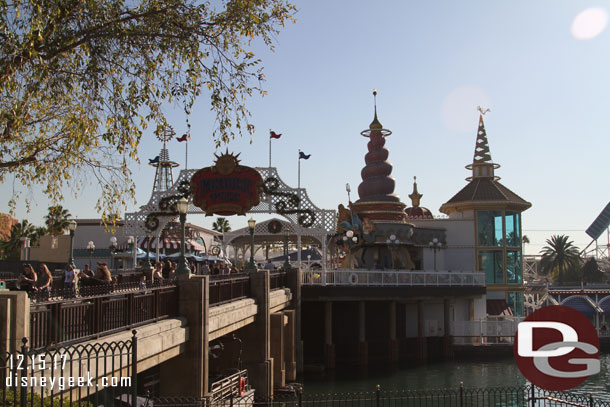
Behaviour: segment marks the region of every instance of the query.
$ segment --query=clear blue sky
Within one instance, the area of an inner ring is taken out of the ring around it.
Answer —
[[[312,155],[308,161],[302,161],[302,184],[317,205],[331,210],[346,202],[345,183],[357,190],[367,142],[359,133],[371,123],[373,112],[372,88],[377,88],[379,120],[394,133],[386,140],[397,183],[396,191],[406,203],[416,174],[423,205],[438,214],[438,208],[464,186],[469,172],[463,167],[472,161],[478,119],[477,104],[492,110],[484,117],[493,160],[503,166],[497,172],[504,184],[534,205],[524,214],[523,227],[532,242],[525,252],[537,252],[552,233],[568,233],[581,248],[590,242],[584,231],[609,201],[610,67],[610,36],[604,18],[610,10],[609,1],[424,1],[296,1],[298,23],[287,26],[278,37],[276,52],[259,51],[267,77],[268,97],[251,99],[249,105],[257,131],[251,145],[248,138],[230,143],[229,150],[240,153],[244,165],[267,166],[269,128],[284,135],[273,143],[273,163],[287,183],[297,186],[297,149]],[[193,139],[189,145],[189,167],[212,165],[214,149],[210,136],[214,123],[205,96],[197,104],[193,118]],[[100,192],[93,187],[63,205],[79,218],[99,217],[93,206]],[[132,166],[137,186],[137,204],[129,206],[129,212],[148,201],[155,169],[145,164]],[[41,225],[49,203],[37,190],[30,194],[36,201],[29,214],[21,208],[16,215]],[[161,144],[149,132],[139,145],[142,164],[158,154]],[[184,164],[184,143],[170,142],[170,154],[173,159]],[[184,118],[178,110],[172,113],[172,123],[179,135],[185,130]],[[9,180],[0,190],[5,198],[0,209],[5,212],[13,185]],[[246,217],[230,217],[232,228],[246,226]],[[191,216],[188,220],[209,227],[213,219]],[[590,7],[599,9],[575,21],[579,14]]]

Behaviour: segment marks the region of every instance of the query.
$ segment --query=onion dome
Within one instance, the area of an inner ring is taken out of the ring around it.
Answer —
[[[412,206],[404,210],[408,218],[415,219],[433,219],[434,217],[429,209],[420,206],[420,200],[423,195],[418,193],[416,179],[414,176],[413,191],[409,196],[412,202]]]
[[[362,131],[361,135],[370,139],[367,145],[368,151],[365,157],[365,165],[361,172],[362,181],[358,188],[359,199],[353,205],[353,211],[357,213],[362,217],[374,220],[383,220],[404,222],[406,218],[404,211],[405,204],[401,202],[399,196],[394,194],[395,180],[391,175],[393,167],[387,160],[390,151],[385,147],[385,138],[393,133],[389,130],[384,129],[377,116],[376,107],[376,89],[373,93],[375,100],[375,110],[374,118],[368,129]]]

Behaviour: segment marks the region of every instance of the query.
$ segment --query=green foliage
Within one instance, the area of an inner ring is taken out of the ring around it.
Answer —
[[[114,220],[134,194],[135,187],[127,164],[138,161],[137,152],[143,130],[152,124],[157,133],[169,128],[162,106],[177,104],[183,108],[190,133],[189,116],[195,100],[203,91],[208,95],[217,126],[212,136],[217,147],[244,133],[252,137],[254,132],[245,103],[254,93],[265,94],[260,85],[264,78],[260,62],[252,51],[254,39],[272,49],[275,36],[287,21],[293,21],[294,6],[283,0],[230,0],[216,5],[192,0],[136,0],[130,3],[119,0],[0,0],[0,183],[11,174],[27,188],[39,184],[54,203],[63,201],[62,188],[67,186],[78,192],[86,183],[99,184],[101,189],[97,207],[107,221]],[[17,193],[8,201],[13,212],[20,197]]]
[[[230,227],[229,222],[226,218],[222,217],[217,217],[216,221],[212,224],[212,229],[218,232],[222,233],[231,231],[231,225]]]
[[[36,228],[26,220],[23,220],[19,223],[13,225],[8,240],[4,241],[0,241],[0,249],[2,252],[2,258],[14,260],[19,260],[22,246],[21,238],[27,238],[34,239],[36,236]]]
[[[72,216],[68,210],[63,208],[61,205],[56,205],[48,208],[48,213],[45,217],[45,222],[48,233],[55,236],[63,234],[65,230],[67,230],[69,221]]]
[[[605,278],[604,273],[600,269],[598,264],[594,257],[586,261],[581,270],[582,276],[582,280],[586,283],[600,283],[604,282]]]
[[[569,236],[565,235],[553,235],[551,238],[546,240],[547,246],[544,246],[540,252],[542,256],[541,260],[541,264],[545,273],[550,275],[560,284],[565,281],[568,274],[573,278],[574,272],[579,270],[581,261],[579,250],[573,243],[573,241],[568,241]]]

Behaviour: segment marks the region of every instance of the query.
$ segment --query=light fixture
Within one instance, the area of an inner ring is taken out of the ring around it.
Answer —
[[[348,230],[346,233],[346,236],[351,239],[354,235],[354,232],[352,230]]]
[[[177,209],[180,214],[186,214],[188,210],[189,204],[188,200],[182,196],[176,204]]]
[[[73,232],[76,228],[77,227],[77,223],[76,221],[72,219],[73,220],[68,221],[68,223],[67,225],[69,230]]]
[[[251,217],[248,221],[248,225],[249,229],[253,230],[254,229],[256,224],[256,220],[255,219]]]

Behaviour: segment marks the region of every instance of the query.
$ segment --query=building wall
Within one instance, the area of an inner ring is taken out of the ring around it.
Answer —
[[[27,249],[22,247],[21,254],[21,259],[25,261],[27,260],[58,263],[67,263],[69,258],[69,254],[70,236],[68,235],[54,236],[56,237],[48,235],[40,237],[39,246],[32,246]],[[29,250],[29,257],[25,254]]]

